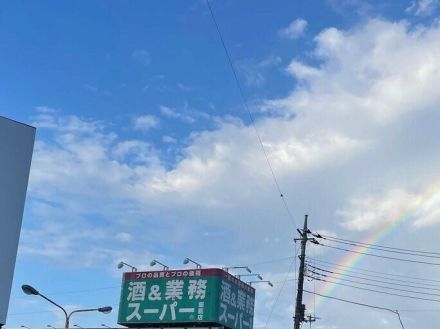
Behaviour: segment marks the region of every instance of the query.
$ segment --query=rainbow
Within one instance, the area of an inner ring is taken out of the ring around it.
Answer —
[[[385,239],[404,223],[410,219],[415,217],[419,212],[430,207],[434,203],[440,201],[440,184],[437,182],[436,184],[432,185],[423,192],[419,196],[414,202],[408,205],[407,209],[390,221],[388,221],[378,229],[373,232],[370,236],[363,241],[364,244],[377,244]],[[346,257],[341,260],[338,264],[336,272],[341,273],[332,275],[336,278],[331,280],[336,283],[323,282],[320,286],[318,292],[323,295],[330,295],[336,289],[337,285],[341,280],[345,274],[358,265],[359,263],[366,255],[360,254],[357,252],[364,253],[370,249],[368,245],[351,248],[357,253],[348,253]],[[314,302],[315,312],[323,302],[325,298],[317,296]],[[309,301],[308,305],[312,305]]]

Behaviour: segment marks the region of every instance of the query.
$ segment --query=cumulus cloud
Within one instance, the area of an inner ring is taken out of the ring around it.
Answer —
[[[305,19],[301,18],[298,18],[293,21],[285,28],[281,29],[278,33],[281,37],[284,37],[290,39],[296,39],[302,36],[304,33],[307,27],[308,23]]]
[[[196,121],[195,118],[188,113],[180,113],[180,111],[174,108],[162,105],[161,107],[160,105],[160,111],[162,115],[168,118],[178,119],[184,122],[189,123],[193,123]]]
[[[147,131],[153,128],[157,128],[160,124],[160,119],[153,115],[143,115],[134,119],[133,126],[135,130]]]
[[[365,195],[351,199],[348,207],[338,212],[346,220],[343,224],[347,229],[359,231],[365,231],[385,227],[394,223],[400,220],[410,211],[420,204],[420,200],[418,196],[399,189],[395,189],[387,192],[383,195]]]
[[[204,120],[210,119],[210,115],[204,112],[198,111],[192,108],[186,103],[182,106],[176,107],[171,107],[163,105],[160,106],[160,113],[165,117],[172,119],[176,119],[185,123],[191,124],[195,122],[199,119],[206,119]]]
[[[405,8],[407,13],[412,13],[418,16],[428,16],[432,15],[437,8],[438,8],[439,2],[438,0],[420,0],[416,1],[412,1],[409,7]]]
[[[345,116],[349,121],[351,116],[362,117],[377,124],[384,124],[408,112],[419,111],[437,102],[439,98],[434,86],[440,81],[439,66],[437,55],[440,49],[437,39],[440,33],[438,28],[412,28],[405,22],[393,23],[372,18],[361,28],[345,31],[329,28],[321,32],[315,39],[316,43],[315,56],[323,62],[318,66],[313,66],[294,59],[287,70],[303,81],[303,86],[299,88],[286,99],[270,103],[299,114],[307,112],[316,121],[313,112],[317,113],[327,123],[334,121],[329,117]],[[328,112],[329,105],[333,109]],[[391,55],[394,60],[389,60]]]
[[[236,66],[240,72],[244,77],[244,82],[246,86],[251,87],[262,87],[266,82],[266,75],[269,70],[281,64],[281,58],[278,56],[270,56],[259,61],[251,60],[245,60],[238,62]]]
[[[143,49],[140,49],[133,51],[131,56],[132,56],[133,59],[144,65],[149,65],[151,62],[151,58],[150,54],[147,50]]]

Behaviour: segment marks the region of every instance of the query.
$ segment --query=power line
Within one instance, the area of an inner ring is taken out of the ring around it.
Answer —
[[[412,260],[403,258],[394,257],[381,255],[365,252],[359,251],[333,246],[328,245],[321,243],[317,243],[317,245],[338,250],[354,253],[359,254],[365,255],[378,258],[382,258],[391,260],[395,260],[405,262],[415,263],[427,265],[431,265],[440,266],[440,263],[436,263],[423,261]]]
[[[268,156],[267,152],[257,127],[253,116],[248,105],[247,98],[246,98],[235,68],[232,61],[231,57],[216,19],[212,8],[209,0],[205,0],[209,9],[211,17],[215,26],[226,56],[241,96],[243,104],[249,116],[252,125],[255,131],[260,145],[273,179],[275,185],[281,198],[289,218],[292,223],[295,227],[298,227],[284,197],[284,195],[279,184],[273,168]]]
[[[440,283],[440,280],[416,277],[412,276],[396,274],[389,273],[371,270],[369,270],[362,268],[356,267],[356,270],[351,267],[342,265],[332,262],[325,261],[318,259],[315,258],[314,261],[321,264],[327,264],[336,267],[342,268],[345,272],[362,273],[362,272],[369,273],[379,274],[389,276],[395,277],[406,278],[417,280],[433,282],[437,282]],[[368,275],[372,276],[374,275],[370,274]],[[314,259],[309,257],[308,257],[310,259]],[[406,282],[410,282],[408,281],[403,281]],[[403,280],[398,280],[401,281]]]
[[[420,297],[406,295],[388,292],[373,289],[355,286],[339,282],[329,281],[331,280],[319,279],[317,278],[318,281],[321,281],[333,284],[335,284],[360,290],[378,293],[387,295],[400,297],[419,300],[430,301],[436,302],[440,302],[440,299],[435,299]]]
[[[295,256],[285,256],[287,257],[275,258],[270,260],[258,262],[259,263],[253,263],[247,265],[249,266],[254,266],[259,265],[272,263],[284,261],[289,260],[293,258],[295,258]]]
[[[318,233],[315,233],[314,236],[317,237],[317,234],[318,235],[325,239],[329,239],[342,241],[349,242],[361,245],[371,246],[395,250],[405,251],[417,253],[427,254],[438,255],[440,256],[440,252],[423,251],[411,249],[400,248],[381,245],[362,242],[356,241],[354,240],[344,239],[336,237]]]
[[[323,236],[323,239],[336,243],[337,243],[359,247],[377,250],[391,253],[400,254],[410,255],[420,257],[422,257],[440,259],[440,256],[435,255],[431,255],[423,253],[416,252],[414,251],[410,252],[406,251],[394,250],[396,248],[375,246],[370,244],[366,244],[354,242],[351,242],[341,241],[337,239],[329,238],[324,238]]]
[[[335,297],[322,294],[305,290],[304,291],[304,292],[322,297],[340,301],[347,303],[355,304],[355,305],[367,307],[377,309],[388,311],[393,313],[397,315],[401,325],[403,329],[404,329],[404,327],[403,322],[402,322],[400,317],[399,310],[393,310],[388,308],[376,306],[358,302],[353,301]]]
[[[288,277],[291,271],[293,265],[296,264],[296,256],[293,261],[292,261],[290,265],[287,273],[283,281],[280,289],[270,311],[264,327],[264,329],[267,329],[267,326],[270,320],[274,310],[278,302],[285,285],[288,280]],[[295,268],[296,270],[296,265]]]
[[[368,277],[367,278],[360,276],[347,274],[335,271],[332,271],[324,269],[310,265],[307,266],[314,268],[315,270],[337,275],[355,278],[363,280],[375,282],[384,283],[392,285],[402,286],[421,289],[432,290],[440,291],[440,289],[437,289],[432,287],[433,285],[411,285],[399,283],[391,282],[389,282],[390,280],[395,281],[399,281],[406,282],[402,280],[391,279],[382,277],[380,277],[389,281],[387,281],[372,279]],[[434,287],[438,287],[440,288],[440,286],[438,286],[434,285]],[[310,271],[314,274],[316,272]]]
[[[319,274],[327,278],[353,283],[369,286],[386,289],[390,290],[399,291],[423,295],[440,297],[440,294],[423,292],[405,289],[390,287],[376,284],[372,283],[361,282],[354,280],[344,278],[340,278],[329,275]],[[313,275],[306,275],[306,276],[315,280],[321,280],[321,278],[314,277]]]

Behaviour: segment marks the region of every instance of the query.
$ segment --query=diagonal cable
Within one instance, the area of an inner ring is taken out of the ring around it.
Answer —
[[[237,73],[232,61],[231,57],[225,42],[211,6],[210,0],[206,0],[207,5],[209,9],[211,17],[215,26],[226,56],[231,70],[233,74],[235,80],[244,106],[249,116],[250,121],[255,131],[260,145],[273,179],[275,185],[281,198],[289,218],[292,223],[296,228],[298,227],[285,199],[283,194],[279,183],[265,147],[264,146],[262,139],[257,127],[253,116],[248,105],[247,99],[245,95]]]

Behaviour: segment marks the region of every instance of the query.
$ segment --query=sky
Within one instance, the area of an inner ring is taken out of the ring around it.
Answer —
[[[295,237],[306,213],[311,230],[346,239],[368,241],[386,231],[375,243],[409,249],[437,251],[440,220],[440,155],[438,151],[440,106],[440,0],[366,1],[362,0],[252,1],[211,0],[211,4],[255,123],[253,124],[246,109],[205,1],[91,1],[4,1],[0,6],[0,114],[36,126],[37,135],[6,328],[62,326],[62,314],[41,298],[24,295],[19,287],[26,282],[69,309],[113,305],[112,314],[76,314],[70,323],[85,327],[116,326],[122,271],[116,267],[121,260],[144,270],[156,269],[148,264],[155,258],[173,268],[184,268],[183,259],[188,256],[206,266],[248,265],[275,286],[257,286],[254,329],[291,328],[295,296]],[[440,319],[438,302],[407,299],[342,286],[326,287],[320,282],[306,281],[306,289],[337,297],[398,310],[407,328],[435,328]],[[318,329],[379,328],[401,328],[394,313],[306,296],[307,312],[320,318],[311,326]],[[365,256],[357,259],[356,268],[433,279],[440,277],[438,266],[387,260]],[[328,262],[345,263],[347,252],[308,244],[307,255]],[[267,161],[269,161],[291,216],[282,201]]]

